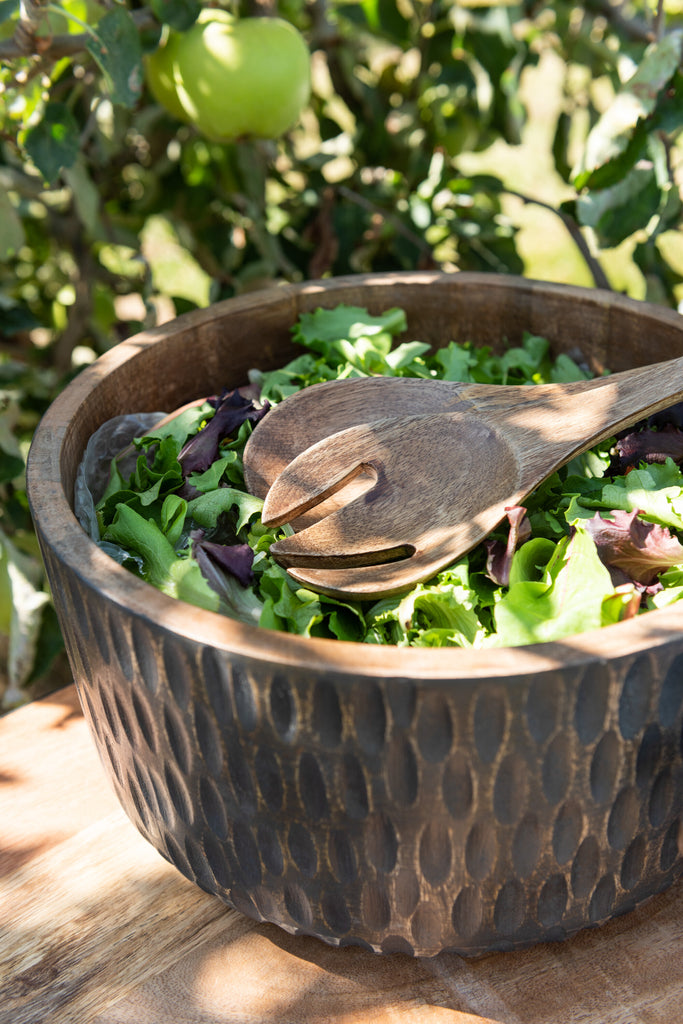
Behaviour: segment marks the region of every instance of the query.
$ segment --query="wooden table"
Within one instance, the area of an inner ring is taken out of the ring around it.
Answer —
[[[144,841],[123,814],[108,787],[79,708],[73,686],[0,719],[0,1024],[390,1024],[675,1024],[683,1014],[683,881],[636,911],[600,929],[584,932],[568,942],[469,960],[448,953],[429,960],[376,956],[358,948],[333,949],[313,939],[291,937],[273,926],[256,924],[191,885]]]

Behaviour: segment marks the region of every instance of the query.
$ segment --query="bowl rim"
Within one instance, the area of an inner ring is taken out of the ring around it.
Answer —
[[[181,315],[167,323],[138,333],[114,346],[78,374],[56,397],[35,430],[27,462],[27,494],[39,538],[87,587],[94,588],[115,605],[127,608],[133,615],[195,643],[213,646],[229,653],[278,665],[335,672],[342,676],[387,676],[437,682],[505,677],[509,681],[559,669],[580,668],[658,647],[683,633],[683,604],[653,611],[629,620],[557,641],[514,647],[475,649],[453,648],[407,648],[288,634],[237,621],[165,595],[118,564],[89,537],[76,518],[62,483],[61,465],[67,428],[84,400],[107,374],[175,331],[198,325],[224,311],[253,308],[302,293],[330,292],[335,286],[406,283],[427,284],[456,276],[460,283],[493,283],[514,288],[522,283],[528,288],[564,296],[590,297],[598,306],[618,304],[627,309],[647,310],[649,314],[680,331],[683,319],[676,311],[603,290],[502,274],[431,271],[404,271],[352,275],[275,286],[237,296]]]

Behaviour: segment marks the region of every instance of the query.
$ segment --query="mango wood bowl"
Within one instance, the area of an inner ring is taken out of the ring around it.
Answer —
[[[277,368],[293,356],[289,329],[301,312],[347,302],[380,311],[398,305],[407,311],[410,335],[438,346],[451,340],[518,344],[525,329],[549,337],[555,351],[581,351],[594,370],[619,370],[683,354],[683,317],[610,293],[494,275],[407,273],[341,278],[251,293],[190,314],[120,344],[82,372],[55,401],[36,432],[27,469],[31,506],[81,702],[108,775],[128,815],[143,835],[190,880],[250,917],[338,945],[359,944],[376,951],[431,955],[446,949],[469,955],[559,938],[627,911],[670,884],[683,868],[683,603],[559,643],[486,651],[389,648],[291,636],[241,624],[166,597],[116,564],[85,535],[72,511],[75,473],[90,434],[106,420],[121,413],[173,409],[197,397],[246,382],[250,367]]]

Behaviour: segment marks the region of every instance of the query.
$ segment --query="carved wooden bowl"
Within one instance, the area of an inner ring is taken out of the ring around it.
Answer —
[[[141,833],[188,878],[245,914],[338,945],[356,943],[377,951],[431,955],[445,949],[471,954],[560,938],[626,911],[670,884],[683,867],[683,604],[559,643],[489,651],[397,649],[291,636],[246,626],[168,598],[117,565],[84,534],[72,511],[74,476],[88,438],[103,421],[123,412],[174,409],[190,399],[245,382],[250,367],[275,368],[293,356],[289,330],[300,312],[344,302],[378,311],[399,305],[407,311],[410,336],[439,345],[455,338],[499,346],[503,338],[518,344],[525,329],[550,338],[555,351],[580,349],[593,368],[618,370],[683,354],[683,317],[614,294],[493,275],[409,273],[341,278],[253,293],[187,315],[118,345],[79,375],[55,401],[36,432],[27,471],[31,506],[80,698],[106,769],[124,808]]]

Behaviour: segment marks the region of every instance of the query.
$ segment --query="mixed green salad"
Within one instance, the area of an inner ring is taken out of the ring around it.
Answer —
[[[292,332],[303,352],[282,369],[267,373],[253,372],[248,387],[225,391],[134,440],[135,468],[124,473],[117,457],[112,462],[108,486],[96,504],[96,537],[121,563],[169,595],[261,627],[309,636],[403,646],[484,648],[557,640],[670,604],[683,597],[683,481],[683,415],[677,406],[574,459],[539,487],[484,543],[405,595],[368,602],[337,600],[301,587],[269,555],[270,544],[290,528],[265,529],[260,518],[262,501],[245,490],[241,457],[249,435],[269,408],[303,387],[327,380],[379,374],[523,386],[588,378],[590,372],[566,354],[552,358],[547,340],[527,333],[522,343],[496,355],[490,348],[452,342],[437,352],[420,341],[396,343],[396,336],[406,331],[406,317],[399,308],[375,316],[360,308],[343,306],[302,315]]]

